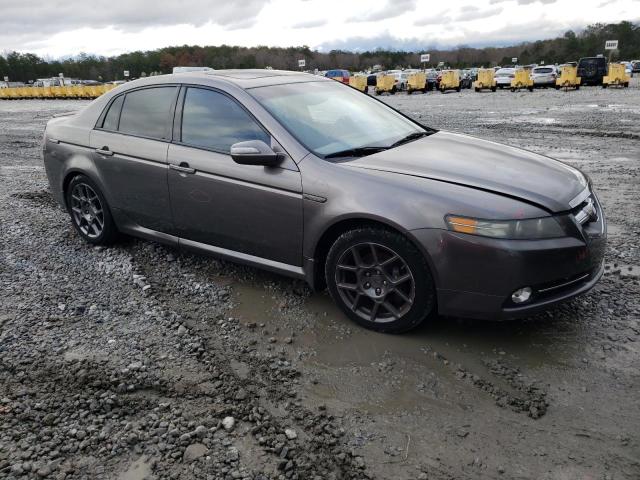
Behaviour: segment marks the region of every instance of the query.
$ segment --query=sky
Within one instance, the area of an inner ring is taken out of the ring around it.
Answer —
[[[35,53],[46,58],[57,58],[85,53],[111,55],[137,50],[150,50],[173,45],[229,45],[308,46],[323,52],[337,48],[355,51],[380,48],[421,51],[431,48],[452,48],[459,45],[478,46],[500,46],[557,36],[569,29],[579,29],[596,22],[607,23],[640,19],[640,0],[450,0],[443,2],[420,0],[109,0],[0,0],[0,53],[14,50]]]

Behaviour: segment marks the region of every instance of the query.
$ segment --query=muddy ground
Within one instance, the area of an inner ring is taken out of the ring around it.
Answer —
[[[472,91],[386,96],[381,99],[429,125],[478,135],[553,156],[587,171],[596,186],[610,223],[606,276],[591,293],[535,318],[505,323],[439,318],[409,334],[394,336],[371,333],[352,324],[337,311],[325,293],[312,293],[300,282],[130,238],[109,249],[88,247],[72,230],[67,217],[50,199],[40,154],[43,126],[53,114],[80,109],[85,101],[4,101],[0,110],[0,478],[111,479],[288,479],[374,478],[381,479],[639,479],[640,473],[640,85],[636,78],[631,89],[584,88],[576,92],[555,91],[476,93]]]

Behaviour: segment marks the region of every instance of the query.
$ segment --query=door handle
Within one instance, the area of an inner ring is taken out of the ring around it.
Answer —
[[[97,153],[104,156],[113,156],[114,154],[114,152],[110,151],[108,146],[104,146],[101,148],[96,148],[95,151]]]
[[[183,162],[179,165],[171,164],[170,163],[169,168],[177,171],[181,173],[190,174],[194,174],[196,169],[189,167],[189,163]]]

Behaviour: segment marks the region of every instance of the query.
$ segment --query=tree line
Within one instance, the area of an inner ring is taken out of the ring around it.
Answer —
[[[378,64],[385,69],[411,67],[419,67],[421,52],[382,50],[359,52],[336,50],[325,53],[314,51],[305,46],[284,48],[260,46],[255,47],[221,46],[191,46],[183,45],[148,51],[135,51],[111,57],[82,54],[71,58],[56,60],[46,60],[32,53],[11,52],[0,56],[0,81],[5,75],[12,81],[26,81],[57,76],[62,72],[66,78],[77,78],[104,81],[122,79],[124,70],[128,70],[132,78],[153,74],[170,73],[174,66],[206,66],[216,69],[239,68],[266,68],[297,70],[299,59],[306,59],[306,69],[326,70],[333,68],[343,68],[353,71],[367,70]],[[476,48],[462,46],[449,50],[425,49],[431,56],[431,67],[441,62],[453,68],[504,65],[510,65],[513,57],[517,57],[520,64],[539,63],[543,61],[548,64],[575,61],[581,57],[604,53],[605,40],[619,40],[619,47],[614,58],[625,60],[640,59],[640,24],[624,21],[616,24],[593,24],[578,32],[568,31],[561,37],[531,42],[524,42],[513,46]]]

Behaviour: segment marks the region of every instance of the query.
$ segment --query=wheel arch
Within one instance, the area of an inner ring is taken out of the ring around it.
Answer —
[[[340,236],[346,232],[354,229],[366,227],[373,227],[387,230],[403,236],[409,240],[414,247],[425,257],[435,286],[437,287],[437,277],[434,265],[428,251],[417,240],[410,232],[387,220],[375,217],[367,216],[350,216],[352,217],[341,218],[326,227],[318,239],[313,249],[313,255],[312,260],[313,270],[312,275],[308,275],[311,285],[316,290],[323,290],[326,288],[325,269],[326,258],[331,247]]]

